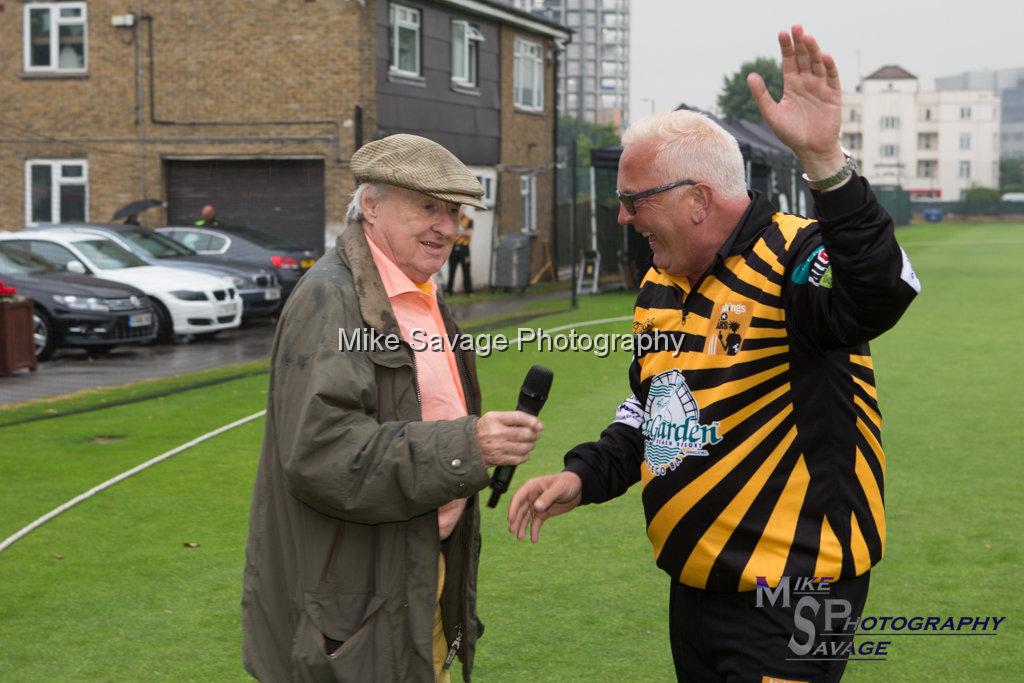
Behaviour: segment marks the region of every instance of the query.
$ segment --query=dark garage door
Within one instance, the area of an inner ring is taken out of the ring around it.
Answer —
[[[322,160],[166,160],[166,169],[169,225],[190,225],[199,218],[202,206],[207,203],[215,204],[218,219],[224,224],[244,226],[285,237],[303,247],[323,252],[325,221],[324,198],[324,168]]]

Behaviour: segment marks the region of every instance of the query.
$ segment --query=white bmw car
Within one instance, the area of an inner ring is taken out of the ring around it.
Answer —
[[[148,295],[156,312],[157,338],[166,341],[177,335],[212,336],[225,329],[237,328],[241,323],[242,300],[232,282],[228,279],[172,267],[152,266],[107,238],[95,235],[42,230],[27,232],[0,232],[0,240],[17,244],[20,249],[36,255],[69,272],[87,274],[137,287]]]

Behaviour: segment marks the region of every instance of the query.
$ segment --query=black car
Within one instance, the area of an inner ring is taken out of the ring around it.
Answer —
[[[160,233],[168,236],[202,255],[220,255],[227,259],[270,264],[275,269],[282,288],[282,298],[286,298],[304,273],[313,266],[318,256],[316,252],[289,243],[283,238],[244,227],[226,226],[201,227],[195,226],[172,226],[155,229]]]
[[[60,347],[82,347],[102,354],[119,345],[151,341],[155,336],[154,313],[145,294],[134,287],[90,276],[68,273],[29,253],[0,242],[0,280],[17,288],[17,293],[32,299],[34,306],[34,337],[37,359],[46,360]]]
[[[169,266],[229,278],[234,284],[243,303],[243,320],[277,313],[282,303],[282,289],[279,284],[275,268],[269,263],[238,259],[229,260],[222,256],[202,255],[168,236],[149,228],[127,224],[70,223],[35,227],[26,230],[63,230],[98,234],[108,238],[151,265]]]

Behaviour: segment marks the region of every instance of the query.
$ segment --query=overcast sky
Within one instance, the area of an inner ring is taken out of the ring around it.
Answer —
[[[860,75],[866,75],[885,64],[896,63],[919,77],[922,89],[932,90],[935,77],[957,74],[967,70],[1024,67],[1024,28],[1018,3],[988,0],[952,3],[875,0],[800,2],[785,0],[742,2],[723,0],[631,0],[631,121],[650,114],[652,98],[658,112],[670,110],[681,102],[713,112],[724,76],[735,72],[743,62],[758,56],[778,57],[777,31],[799,22],[837,59],[844,90],[853,90]]]

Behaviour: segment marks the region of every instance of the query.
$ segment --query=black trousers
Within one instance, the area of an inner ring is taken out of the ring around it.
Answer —
[[[828,591],[807,596],[817,603],[816,614],[811,602],[799,603],[805,595],[790,593],[788,608],[778,598],[773,607],[766,598],[758,608],[756,590],[739,593],[714,593],[672,582],[670,598],[670,642],[678,680],[693,683],[761,683],[772,678],[782,681],[812,681],[816,683],[833,683],[841,679],[847,662],[844,657],[826,653],[840,651],[853,638],[845,617],[827,625],[825,600],[848,601],[852,619],[859,619],[868,593],[869,573],[830,585]],[[799,653],[790,649],[790,639],[795,638],[797,647],[807,643],[809,623],[813,623],[814,637],[811,652]],[[837,614],[845,605],[834,601],[832,615]],[[798,606],[801,628],[797,628],[794,619]],[[821,635],[841,632],[848,635]]]
[[[446,292],[449,296],[453,293],[456,271],[461,265],[465,293],[472,294],[472,282],[470,270],[470,252],[469,247],[457,246],[452,249],[449,261],[449,276]]]

